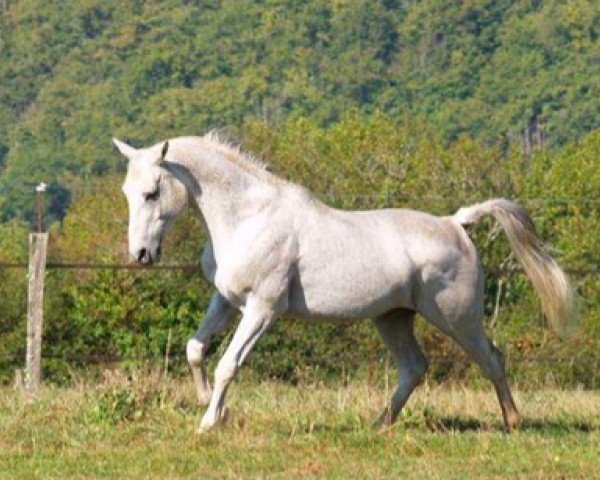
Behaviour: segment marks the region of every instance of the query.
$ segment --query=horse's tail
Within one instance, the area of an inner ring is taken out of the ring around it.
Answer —
[[[563,332],[571,327],[576,320],[573,291],[565,274],[555,261],[545,250],[536,233],[534,223],[526,210],[509,200],[499,198],[489,200],[472,206],[460,208],[453,217],[462,225],[476,224],[483,216],[491,215],[500,223],[508,238],[510,243],[526,274],[534,286],[540,297],[543,310],[554,330],[558,332]]]

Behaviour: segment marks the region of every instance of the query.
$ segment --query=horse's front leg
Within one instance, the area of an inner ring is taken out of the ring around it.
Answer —
[[[235,311],[221,294],[215,293],[212,298],[209,307],[202,323],[196,332],[193,338],[188,341],[186,350],[188,363],[192,373],[197,394],[199,405],[208,405],[211,397],[211,389],[207,376],[204,358],[207,349],[213,337],[225,330],[235,315]]]
[[[263,301],[251,295],[242,309],[243,315],[239,325],[226,351],[218,363],[215,373],[214,391],[209,406],[202,419],[199,430],[204,431],[209,430],[223,419],[225,411],[225,396],[229,385],[256,342],[274,321],[277,315],[276,310],[272,304]]]

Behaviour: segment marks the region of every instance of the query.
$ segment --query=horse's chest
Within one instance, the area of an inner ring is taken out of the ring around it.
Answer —
[[[214,282],[217,289],[232,305],[239,307],[245,304],[248,296],[252,294],[276,302],[286,294],[295,257],[295,243],[293,237],[283,235],[276,237],[271,237],[264,241],[256,237],[254,242],[248,241],[233,243],[217,257],[217,264]]]

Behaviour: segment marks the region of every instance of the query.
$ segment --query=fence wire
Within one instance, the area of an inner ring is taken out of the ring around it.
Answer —
[[[202,267],[197,263],[176,263],[156,264],[151,266],[120,262],[83,262],[51,261],[46,264],[47,270],[62,271],[122,271],[155,273],[168,272],[179,272],[200,277]],[[436,202],[448,202],[449,198],[438,195],[428,195],[417,198],[399,193],[387,193],[379,194],[365,193],[339,194],[317,194],[320,199],[333,204],[347,201],[358,203],[370,202],[377,205],[396,206],[400,203],[416,205],[423,201]],[[56,361],[70,364],[108,366],[126,363],[163,362],[166,356],[157,354],[133,356],[111,355],[56,355],[49,354],[41,356],[44,362]],[[539,205],[600,205],[600,198],[576,197],[534,197],[515,200],[526,206]],[[510,364],[532,364],[552,366],[566,366],[575,367],[579,360],[574,357],[539,356],[520,356],[511,351]],[[463,356],[427,355],[432,364],[452,366],[467,366],[474,363]],[[564,270],[572,277],[595,277],[600,275],[600,267],[596,263],[585,267],[568,267]],[[523,274],[521,268],[506,267],[502,268],[485,268],[487,277],[500,277],[504,279]],[[70,193],[101,194],[114,193],[114,189],[90,185],[69,188]],[[323,359],[305,352],[294,354],[292,360],[303,366],[318,365]],[[3,261],[0,257],[0,270],[27,269],[29,264],[24,261]],[[17,366],[23,364],[24,354],[0,356],[0,364]],[[12,185],[11,189],[2,189],[1,193],[8,194],[12,191],[22,193],[34,191],[35,184]],[[190,279],[175,278],[171,277],[165,280],[165,288],[174,288],[178,286],[189,285]],[[385,354],[379,354],[360,359],[371,364],[378,364],[389,360]],[[181,351],[168,355],[169,362],[185,363],[185,356]],[[481,201],[481,198],[451,198],[453,204],[467,204]],[[97,221],[94,217],[79,217],[70,220],[84,226]],[[117,225],[121,229],[127,225],[126,219],[110,218],[107,223]],[[267,361],[277,355],[262,351],[260,361]],[[248,362],[252,365],[257,360],[251,357]],[[336,356],[327,359],[331,362],[336,362]],[[31,192],[32,202],[36,199]],[[597,370],[593,375],[598,376]]]

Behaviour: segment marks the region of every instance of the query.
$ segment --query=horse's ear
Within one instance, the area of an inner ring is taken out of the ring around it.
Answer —
[[[168,151],[169,147],[169,142],[167,141],[165,141],[161,151],[161,156],[158,163],[161,164],[165,161],[165,157]]]
[[[115,138],[111,139],[116,147],[117,147],[121,154],[130,159],[135,155],[136,151],[137,150],[126,143],[119,140]]]

